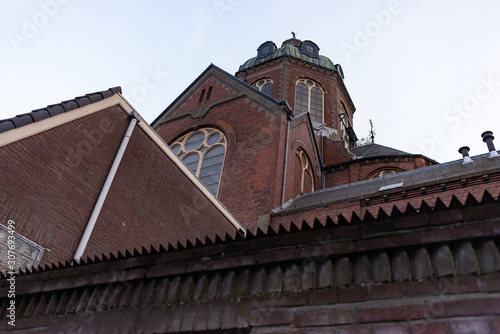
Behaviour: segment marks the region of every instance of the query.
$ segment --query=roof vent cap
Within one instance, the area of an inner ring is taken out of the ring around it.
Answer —
[[[466,164],[471,163],[474,161],[470,158],[469,153],[470,149],[468,146],[464,146],[460,148],[459,148],[458,152],[462,154],[463,158],[463,160],[462,164]]]
[[[483,143],[484,141],[487,145],[489,152],[489,157],[491,158],[496,157],[500,156],[499,155],[496,150],[493,141],[494,137],[492,132],[490,131],[486,131],[482,133]]]

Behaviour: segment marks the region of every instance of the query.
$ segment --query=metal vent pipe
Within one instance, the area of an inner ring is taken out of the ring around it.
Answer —
[[[496,150],[493,141],[494,137],[492,132],[490,131],[486,131],[482,133],[483,143],[484,141],[487,145],[489,152],[489,157],[491,158],[499,156],[499,155]]]
[[[470,148],[466,146],[463,146],[457,151],[462,154],[463,158],[463,164],[471,163],[474,161],[470,158],[469,154]]]

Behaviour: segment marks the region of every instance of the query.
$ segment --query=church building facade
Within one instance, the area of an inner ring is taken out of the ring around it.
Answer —
[[[210,64],[150,125],[122,96],[120,87],[89,94],[0,122],[0,165],[4,182],[0,186],[0,270],[0,332],[27,333],[300,333],[500,333],[500,162],[491,131],[482,133],[486,153],[470,158],[466,147],[461,147],[462,159],[440,164],[430,158],[374,143],[358,146],[354,125],[355,106],[345,85],[342,67],[320,54],[318,44],[293,38],[284,41],[279,48],[272,40],[259,45],[256,55],[243,63],[234,75]],[[15,267],[9,261],[9,234],[15,236]],[[11,280],[15,279],[15,298],[10,298]]]

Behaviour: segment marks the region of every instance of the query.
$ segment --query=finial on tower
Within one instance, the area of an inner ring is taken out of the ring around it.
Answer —
[[[291,33],[294,39],[295,37],[296,39],[296,32],[294,32],[292,31]]]
[[[373,126],[372,120],[370,119],[369,121],[371,129],[370,130],[370,136],[371,142],[372,144],[376,142],[374,141],[375,137],[375,130]]]

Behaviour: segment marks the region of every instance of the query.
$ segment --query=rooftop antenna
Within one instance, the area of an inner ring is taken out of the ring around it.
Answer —
[[[371,128],[369,134],[371,139],[371,143],[373,144],[376,142],[374,141],[375,135],[375,131],[373,126],[372,119],[369,120]]]

